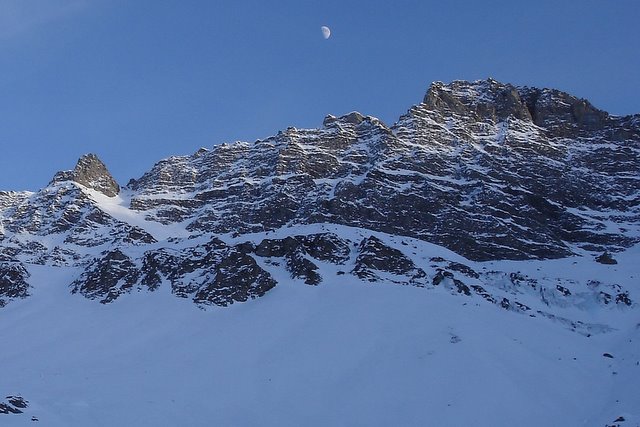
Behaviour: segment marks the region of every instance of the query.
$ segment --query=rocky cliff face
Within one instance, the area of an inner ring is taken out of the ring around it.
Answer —
[[[120,187],[111,175],[102,161],[94,154],[88,154],[81,157],[78,161],[76,166],[73,171],[63,171],[56,174],[53,179],[52,183],[68,181],[72,181],[94,190],[98,191],[107,196],[112,197],[119,193]]]
[[[321,129],[301,130],[290,128],[273,137],[253,143],[224,144],[189,156],[162,161],[143,177],[131,183],[131,208],[144,213],[148,218],[167,224],[186,221],[191,232],[243,233],[275,229],[286,225],[325,222],[349,225],[413,237],[438,243],[470,258],[480,260],[498,259],[557,258],[584,250],[597,251],[622,249],[638,241],[639,200],[637,174],[640,169],[640,131],[638,116],[612,117],[581,100],[556,90],[519,88],[489,80],[476,82],[433,83],[422,103],[412,108],[391,128],[374,118],[352,113],[339,118],[327,116]]]
[[[491,80],[473,82],[433,83],[424,98],[391,126],[355,112],[341,117],[327,116],[320,129],[287,129],[265,140],[224,144],[184,157],[174,157],[158,162],[151,170],[122,190],[95,154],[82,157],[73,171],[59,172],[48,186],[35,193],[0,192],[0,304],[29,295],[29,264],[82,268],[69,285],[70,291],[107,304],[130,292],[168,287],[177,296],[191,299],[198,304],[223,306],[261,296],[285,279],[321,286],[327,271],[373,283],[381,281],[430,288],[443,288],[463,297],[476,296],[503,309],[557,316],[535,305],[595,302],[602,306],[633,304],[633,296],[614,283],[600,283],[580,290],[578,284],[538,281],[512,271],[481,272],[481,261],[547,259],[578,255],[593,257],[606,251],[613,254],[640,241],[640,116],[613,117],[578,98],[556,90],[518,87]],[[419,255],[427,241],[456,252],[461,258]],[[588,332],[598,328],[565,320],[571,328]]]

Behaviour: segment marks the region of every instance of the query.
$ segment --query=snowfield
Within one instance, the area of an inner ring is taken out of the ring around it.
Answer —
[[[603,426],[623,416],[622,426],[637,426],[640,420],[640,322],[637,307],[606,309],[568,307],[587,322],[608,324],[613,330],[588,336],[573,331],[550,319],[503,310],[475,295],[471,297],[455,295],[443,288],[428,289],[387,283],[366,283],[351,275],[337,275],[333,265],[322,264],[324,282],[316,287],[291,279],[284,269],[273,263],[267,266],[280,284],[261,298],[227,307],[199,308],[189,300],[174,297],[167,285],[154,292],[134,292],[106,305],[70,293],[66,286],[79,272],[72,269],[31,265],[32,297],[14,301],[0,310],[0,390],[6,395],[19,395],[30,402],[23,414],[0,415],[2,426],[36,425],[57,426],[386,426],[465,425],[488,426]],[[502,269],[546,277],[613,279],[637,295],[639,246],[617,255],[618,265],[601,265],[586,257],[547,261],[473,263],[474,268]],[[439,248],[425,243],[416,256],[430,255]]]

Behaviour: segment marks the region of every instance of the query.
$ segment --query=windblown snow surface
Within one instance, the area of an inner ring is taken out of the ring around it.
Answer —
[[[613,330],[588,336],[572,331],[554,320],[504,311],[478,297],[458,297],[443,289],[429,289],[386,283],[366,283],[351,275],[338,275],[331,264],[322,264],[324,282],[316,288],[291,279],[282,267],[264,264],[281,284],[260,299],[225,307],[199,308],[190,301],[174,297],[165,285],[155,292],[133,292],[106,306],[70,293],[66,286],[79,271],[31,265],[32,297],[12,302],[0,310],[0,390],[9,395],[20,395],[30,402],[24,414],[0,415],[2,426],[34,425],[59,426],[415,426],[436,425],[465,426],[603,426],[623,416],[625,426],[640,423],[640,318],[636,309],[591,310],[587,307],[573,309],[586,321],[609,325]],[[635,247],[617,256],[618,265],[601,265],[586,257],[549,261],[466,263],[478,268],[526,271],[532,277],[590,278],[615,281],[637,290],[639,247]],[[453,256],[448,250],[414,240],[416,260],[444,253]],[[394,246],[394,237],[377,234]]]

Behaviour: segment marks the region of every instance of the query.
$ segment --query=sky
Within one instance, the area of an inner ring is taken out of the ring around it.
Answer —
[[[291,125],[300,128],[320,127],[326,114],[342,115],[354,110],[379,118],[389,125],[422,99],[431,82],[492,78],[513,84],[556,88],[589,100],[597,107],[617,115],[640,113],[640,0],[437,1],[433,0],[322,0],[245,1],[149,0],[0,0],[0,190],[36,190],[47,185],[56,171],[72,169],[82,153],[97,153],[121,185],[140,176],[158,161],[172,155],[186,155],[218,143],[263,139]],[[320,26],[331,27],[331,38],[323,39]]]

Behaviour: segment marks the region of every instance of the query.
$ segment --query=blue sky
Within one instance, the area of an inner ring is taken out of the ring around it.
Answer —
[[[597,107],[619,115],[640,113],[640,0],[434,1],[426,0],[366,1],[294,1],[0,0],[0,190],[35,190],[46,185],[57,170],[71,169],[80,155],[90,152],[98,154],[121,184],[138,177],[164,156],[187,154],[223,142],[264,138],[288,126],[319,127],[326,114],[340,115],[354,110],[378,117],[390,124],[422,98],[431,81],[472,80],[490,77],[515,84],[557,88],[590,100]],[[324,41],[319,27],[329,25],[333,36]]]

